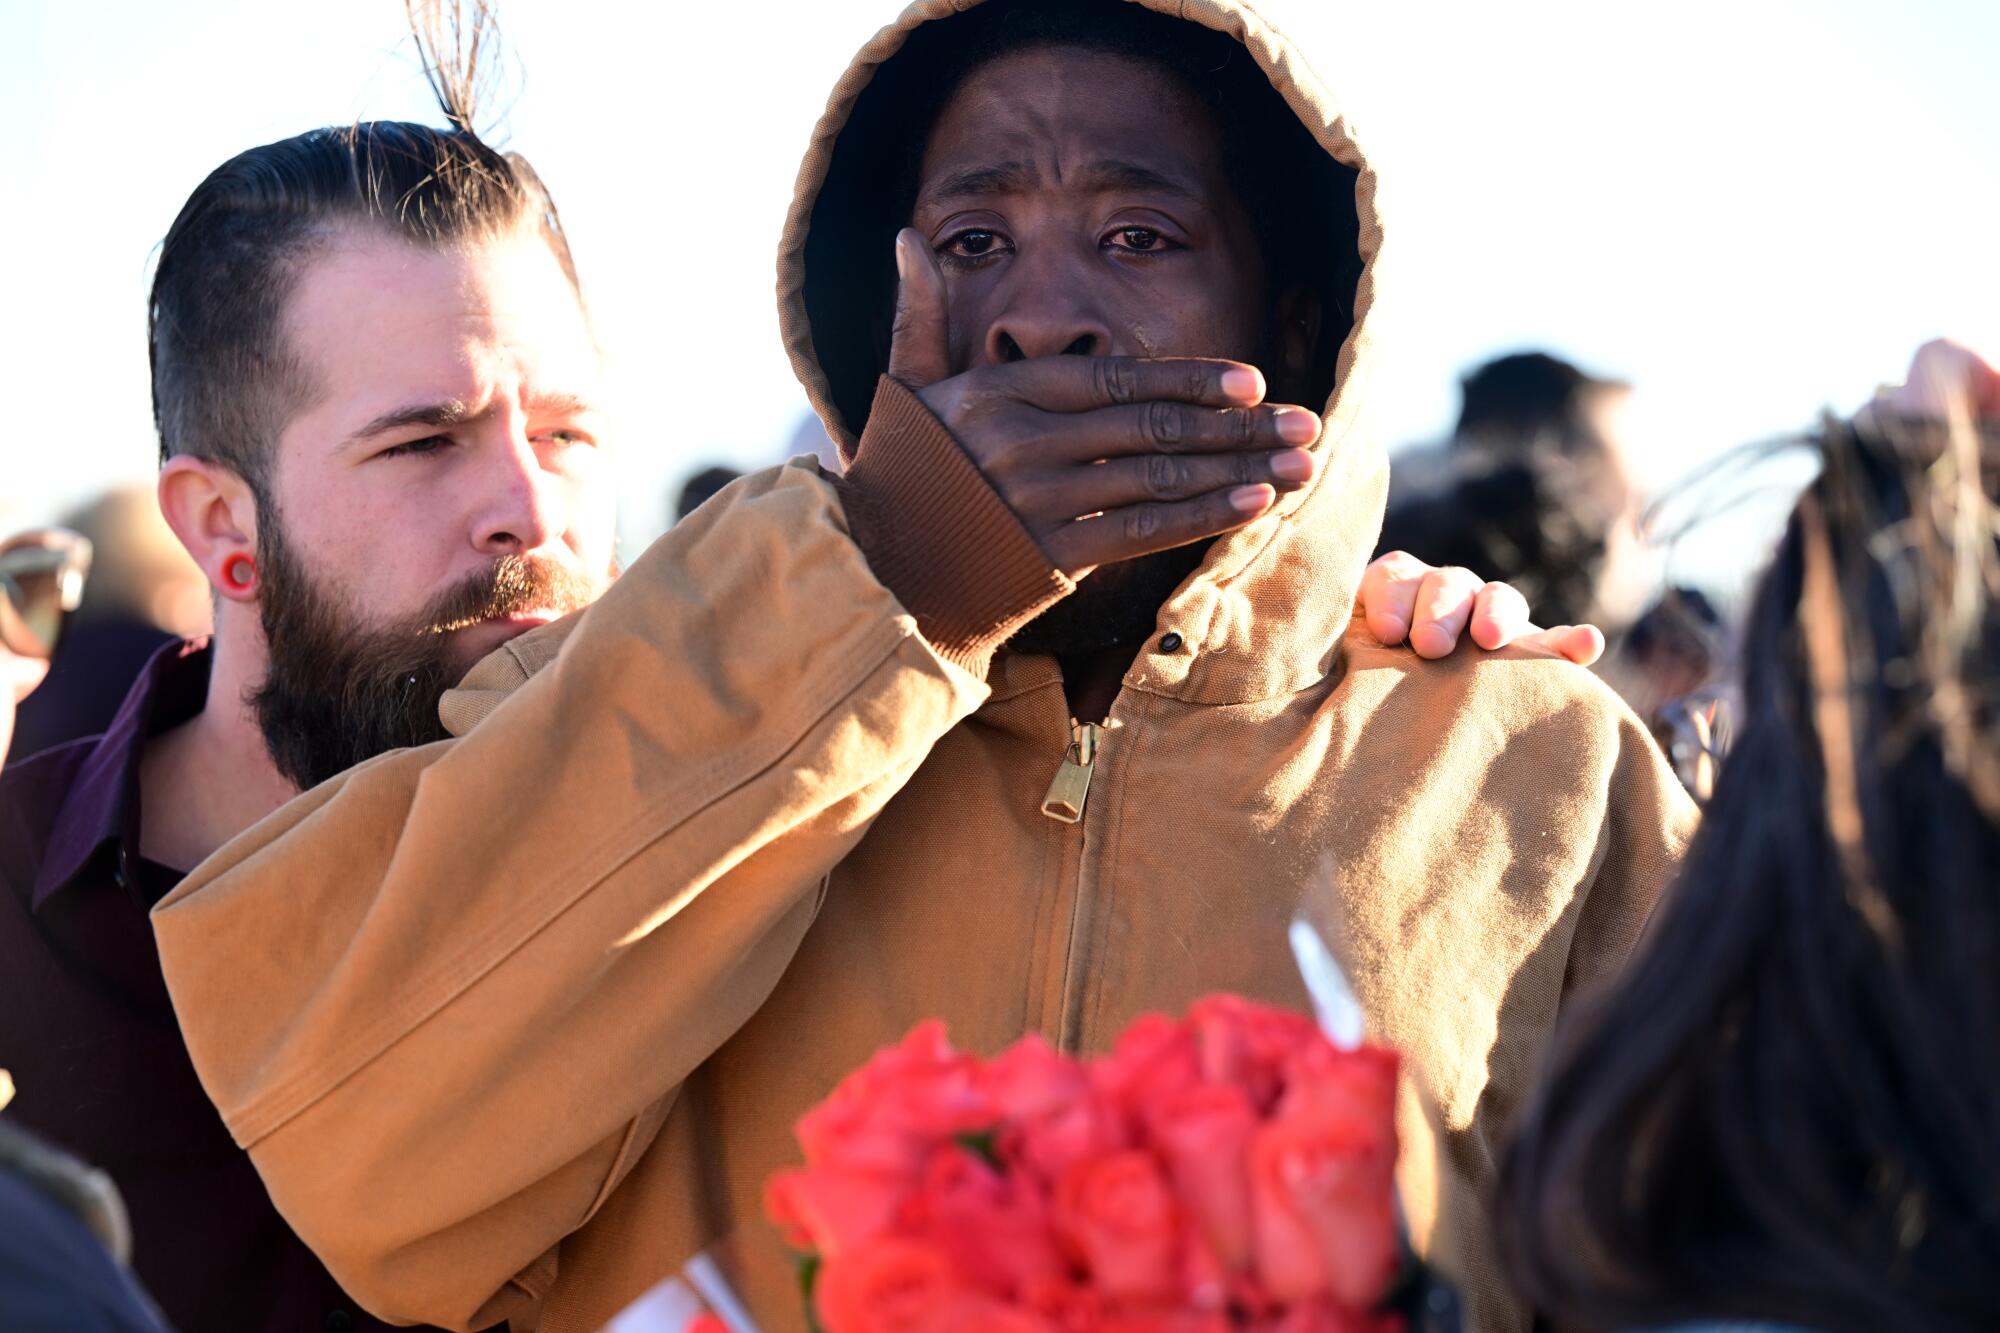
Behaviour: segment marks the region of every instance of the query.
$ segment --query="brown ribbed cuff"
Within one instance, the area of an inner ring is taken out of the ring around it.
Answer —
[[[838,482],[851,533],[875,574],[913,616],[926,640],[943,656],[984,678],[995,649],[1026,622],[1073,590],[1074,583],[1051,565],[1037,543],[938,419],[900,381],[882,376],[854,461]]]

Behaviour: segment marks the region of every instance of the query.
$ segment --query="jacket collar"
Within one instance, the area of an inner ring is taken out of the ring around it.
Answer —
[[[122,864],[138,859],[141,809],[139,778],[145,743],[149,738],[199,712],[205,700],[210,657],[208,639],[167,643],[148,661],[113,720],[79,767],[51,830],[47,848],[32,889],[31,907],[38,912],[48,899],[75,882],[107,846],[115,847]]]

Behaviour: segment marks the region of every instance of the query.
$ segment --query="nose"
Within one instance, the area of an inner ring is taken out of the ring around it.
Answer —
[[[998,308],[985,333],[981,348],[983,365],[1057,355],[1107,355],[1112,347],[1111,333],[1092,296],[1087,265],[1075,263],[1070,256],[1045,254],[1039,263],[1025,253],[1010,265]]]
[[[489,465],[483,469],[471,534],[475,548],[487,556],[519,555],[541,549],[556,539],[565,529],[566,498],[562,480],[546,469],[533,443],[518,425],[510,425],[491,450]]]

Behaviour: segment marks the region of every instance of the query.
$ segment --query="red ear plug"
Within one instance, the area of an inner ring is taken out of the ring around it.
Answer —
[[[229,556],[223,563],[221,573],[224,584],[230,589],[236,591],[248,591],[255,585],[257,576],[254,559],[245,553]]]

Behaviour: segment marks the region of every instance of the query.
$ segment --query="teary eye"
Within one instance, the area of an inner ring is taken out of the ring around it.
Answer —
[[[1160,248],[1164,239],[1156,229],[1143,227],[1126,227],[1115,230],[1105,239],[1109,248],[1147,252]],[[1112,244],[1117,241],[1123,244]]]
[[[978,257],[990,253],[999,242],[997,233],[984,229],[970,229],[956,234],[946,241],[944,248],[948,253],[970,257]]]

